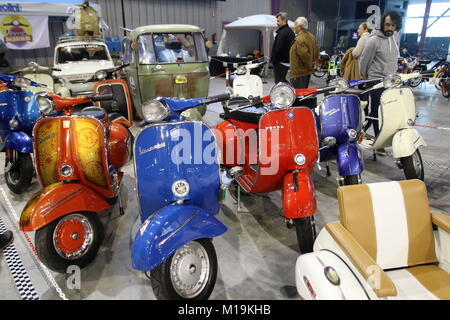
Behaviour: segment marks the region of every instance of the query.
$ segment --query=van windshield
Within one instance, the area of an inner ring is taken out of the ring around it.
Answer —
[[[57,63],[59,64],[71,62],[85,61],[96,60],[109,60],[108,54],[104,45],[86,44],[76,45],[62,47],[58,48],[57,53]]]
[[[198,32],[196,33],[162,33],[144,34],[138,37],[139,64],[169,63],[208,62],[203,36]]]

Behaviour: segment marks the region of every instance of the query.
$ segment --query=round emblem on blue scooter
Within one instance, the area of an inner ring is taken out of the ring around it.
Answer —
[[[294,117],[294,116],[293,112],[289,112],[288,117],[289,119],[293,119]]]

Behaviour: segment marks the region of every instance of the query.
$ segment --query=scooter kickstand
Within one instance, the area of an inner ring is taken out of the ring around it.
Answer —
[[[237,211],[238,213],[241,212],[241,187],[238,183],[237,198]]]
[[[331,175],[331,171],[329,166],[327,162],[326,164],[326,173],[327,177],[330,177]]]
[[[120,190],[118,194],[119,208],[119,212],[120,216],[123,216],[125,214],[122,201],[121,192]]]

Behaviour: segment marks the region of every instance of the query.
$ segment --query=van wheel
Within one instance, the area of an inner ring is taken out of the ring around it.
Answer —
[[[83,212],[78,212],[63,216],[35,232],[35,244],[37,253],[42,262],[50,269],[64,274],[70,265],[76,265],[82,268],[86,266],[94,260],[98,251],[103,238],[103,227],[98,217],[95,213]]]
[[[180,248],[171,256],[156,268],[150,272],[150,278],[153,291],[157,299],[162,300],[203,300],[208,299],[212,292],[216,282],[218,267],[216,253],[213,245],[211,239],[199,239],[190,242]]]

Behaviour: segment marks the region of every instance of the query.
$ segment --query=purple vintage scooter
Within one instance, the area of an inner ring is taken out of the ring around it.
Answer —
[[[303,100],[312,98],[319,93],[327,92],[325,97],[320,104],[314,109],[320,145],[320,155],[319,162],[326,162],[327,175],[330,177],[331,173],[327,162],[336,159],[339,175],[337,184],[344,185],[361,184],[361,174],[364,170],[364,166],[360,149],[357,142],[360,135],[364,118],[364,114],[359,96],[364,91],[354,88],[369,82],[378,82],[382,79],[372,80],[353,80],[349,81],[339,78],[330,82],[329,87],[318,89],[316,93],[309,95],[298,100],[297,104],[301,104]]]

